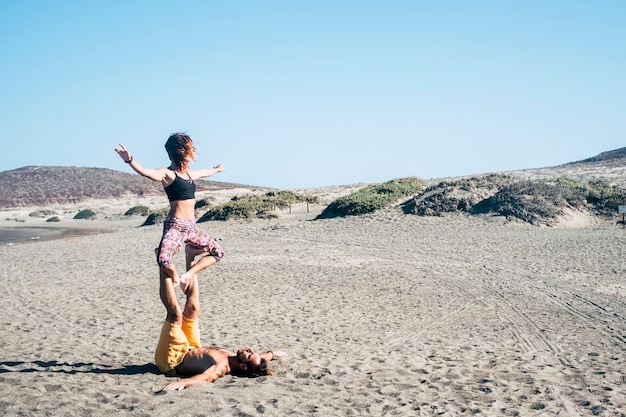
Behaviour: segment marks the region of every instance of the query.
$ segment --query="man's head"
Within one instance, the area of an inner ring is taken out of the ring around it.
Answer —
[[[249,348],[245,348],[237,350],[237,357],[242,372],[236,372],[236,374],[240,376],[255,377],[267,375],[271,375],[270,371],[267,368],[267,361],[258,354]]]

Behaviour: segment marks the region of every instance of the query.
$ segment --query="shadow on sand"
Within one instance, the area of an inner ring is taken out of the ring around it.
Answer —
[[[34,361],[30,362],[16,361],[8,361],[0,362],[0,374],[5,373],[22,373],[45,372],[72,374],[88,373],[99,374],[126,375],[153,374],[161,374],[156,365],[152,363],[148,363],[140,365],[125,365],[118,367],[107,365],[84,362],[71,363],[54,361]]]

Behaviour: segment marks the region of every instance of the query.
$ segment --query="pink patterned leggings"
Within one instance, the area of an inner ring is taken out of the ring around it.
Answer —
[[[157,253],[157,263],[163,269],[169,268],[172,264],[172,258],[182,243],[189,245],[196,248],[205,248],[205,251],[214,257],[219,262],[224,256],[224,251],[214,238],[205,233],[201,232],[197,227],[196,222],[192,220],[185,220],[171,217],[167,217],[164,222],[163,233],[162,238]]]

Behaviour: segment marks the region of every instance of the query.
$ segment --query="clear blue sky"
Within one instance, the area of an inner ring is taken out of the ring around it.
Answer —
[[[156,168],[169,164],[163,145],[169,134],[180,130],[191,135],[200,153],[193,167],[207,167],[223,162],[227,172],[214,176],[215,180],[281,188],[292,188],[379,182],[405,176],[436,178],[558,165],[626,146],[626,1],[479,1],[255,1],[4,1],[0,1],[0,123],[2,127],[1,171],[32,165],[101,167],[131,172],[112,149],[122,141],[142,164]]]

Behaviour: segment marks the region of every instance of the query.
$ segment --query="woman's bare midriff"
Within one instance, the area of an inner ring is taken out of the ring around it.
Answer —
[[[179,200],[170,202],[170,210],[168,216],[180,219],[187,220],[195,220],[195,199],[188,199],[186,200]]]

